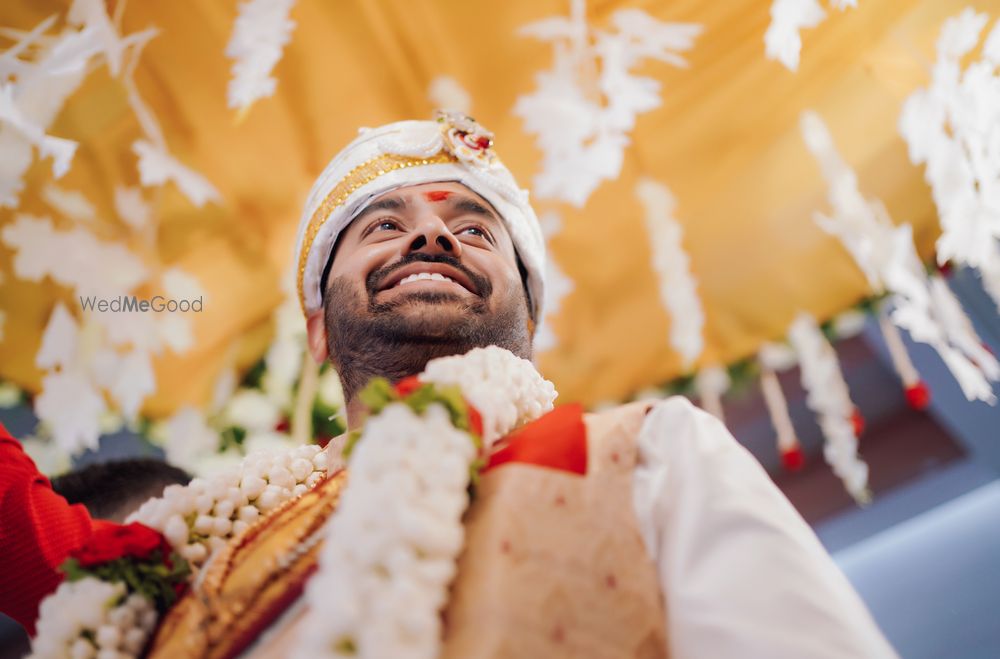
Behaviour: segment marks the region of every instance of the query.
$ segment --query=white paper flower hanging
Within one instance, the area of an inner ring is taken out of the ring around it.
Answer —
[[[61,303],[57,303],[52,312],[42,336],[41,345],[35,357],[35,365],[42,369],[69,368],[76,364],[77,360],[79,327],[76,321]]]
[[[236,391],[223,410],[223,414],[225,421],[228,425],[241,427],[246,429],[250,432],[261,432],[272,431],[281,419],[281,411],[264,393],[256,389],[243,388]]]
[[[54,38],[44,34],[56,23],[54,15],[43,21],[6,51],[0,62],[0,95],[0,194],[0,207],[16,208],[24,185],[23,177],[34,158],[33,147],[38,147],[41,156],[54,158],[53,169],[57,177],[66,171],[75,151],[75,142],[45,135],[46,131],[69,97],[80,85],[89,70],[91,61],[101,50],[100,37],[94,31],[67,28]]]
[[[434,107],[458,112],[469,115],[472,111],[472,102],[470,94],[454,77],[441,75],[433,79],[428,88],[428,98]]]
[[[704,349],[703,328],[705,319],[695,280],[690,271],[690,260],[682,245],[683,231],[674,216],[676,202],[667,187],[650,179],[641,179],[636,187],[636,193],[645,210],[644,217],[649,237],[653,266],[659,278],[659,289],[661,300],[670,317],[670,344],[680,354],[683,367],[689,369]]]
[[[936,350],[960,385],[967,399],[992,402],[994,398],[989,380],[996,380],[1000,373],[987,359],[985,370],[976,362],[974,357],[956,345],[953,340],[960,340],[972,351],[965,332],[955,329],[950,336],[947,327],[957,327],[956,321],[945,316],[957,302],[952,298],[935,303],[932,287],[917,253],[912,237],[912,228],[908,223],[894,227],[882,202],[866,200],[861,194],[854,172],[841,158],[825,125],[815,112],[806,112],[802,114],[801,127],[806,144],[818,161],[829,186],[828,196],[834,212],[831,218],[817,212],[814,217],[818,225],[827,232],[838,237],[854,258],[876,292],[892,292],[895,309],[891,317],[896,324],[909,331],[914,340],[928,344]]]
[[[145,140],[137,140],[131,147],[139,158],[138,165],[141,183],[145,186],[159,186],[171,181],[175,183],[183,194],[197,207],[202,207],[206,202],[222,200],[220,194],[205,177],[184,166],[163,149]]]
[[[96,210],[83,194],[79,191],[62,189],[51,182],[43,187],[41,195],[43,200],[51,207],[64,216],[73,220],[83,222],[92,221],[96,216]]]
[[[565,274],[549,248],[545,266],[546,270],[545,277],[545,299],[543,304],[544,316],[536,332],[533,343],[536,353],[543,353],[554,348],[558,345],[558,338],[552,327],[552,321],[558,314],[561,308],[562,300],[575,289],[574,281]],[[551,244],[552,239],[558,234],[562,227],[562,220],[560,214],[550,211],[539,218],[547,245]]]
[[[120,357],[117,367],[111,380],[104,385],[126,419],[135,419],[138,414],[142,401],[156,389],[155,377],[149,353],[143,350],[131,350]]]
[[[40,281],[48,275],[58,284],[72,288],[81,297],[109,297],[130,291],[147,278],[148,270],[143,262],[123,244],[98,240],[89,230],[79,227],[66,230],[56,229],[49,218],[18,214],[14,222],[6,225],[0,232],[0,240],[17,252],[14,258],[14,272],[17,277],[31,281]]]
[[[984,342],[976,332],[969,318],[945,280],[939,275],[930,276],[930,289],[932,302],[936,315],[940,320],[948,341],[959,350],[980,369],[985,377],[993,382],[1000,381],[1000,364],[995,357],[985,346]]]
[[[278,81],[269,75],[282,57],[284,47],[288,42],[295,24],[289,17],[296,0],[249,0],[240,4],[232,35],[226,47],[225,53],[228,58],[233,59],[232,74],[227,93],[228,107],[245,109],[261,98],[273,96]]]
[[[141,228],[149,223],[153,212],[143,197],[141,189],[133,187],[116,186],[114,196],[114,202],[116,213],[127,225],[135,229]]]
[[[635,75],[631,70],[650,57],[676,66],[687,65],[679,54],[690,49],[702,28],[697,24],[665,23],[656,20],[640,9],[621,9],[611,15],[612,31],[592,29],[587,23],[584,0],[572,0],[570,18],[552,17],[524,26],[518,33],[552,43],[554,51],[553,68],[536,74],[537,90],[518,98],[514,111],[524,122],[526,131],[534,136],[543,156],[542,170],[534,179],[534,191],[540,197],[562,200],[582,207],[601,181],[616,178],[621,172],[624,149],[629,143],[636,116],[660,106],[659,81]]]
[[[986,289],[1000,310],[1000,143],[1000,45],[1000,21],[996,22],[986,39],[981,58],[963,67],[963,61],[979,42],[981,33],[989,20],[988,15],[967,9],[944,23],[937,44],[937,57],[930,84],[913,92],[904,104],[899,120],[899,131],[907,142],[911,163],[926,165],[924,175],[932,190],[943,232],[937,242],[937,260],[941,264],[951,261],[979,269]]]
[[[304,357],[306,353],[306,325],[300,308],[295,290],[295,280],[293,271],[289,270],[282,280],[283,301],[272,314],[275,330],[274,338],[265,355],[266,368],[262,381],[263,390],[274,403],[280,407],[285,408],[291,407],[295,385],[301,374]]]
[[[802,44],[800,30],[817,27],[827,16],[818,0],[774,0],[770,9],[771,21],[765,35],[765,55],[769,59],[778,61],[794,73],[798,68]],[[856,0],[831,0],[831,5],[838,10],[856,6]]]
[[[57,444],[68,453],[75,454],[84,449],[96,449],[100,431],[100,416],[106,409],[104,400],[90,378],[83,372],[77,370],[48,373],[42,380],[42,391],[35,399],[34,410],[39,419],[47,426]]]
[[[800,313],[790,327],[788,337],[799,356],[801,379],[807,394],[806,403],[817,416],[817,420],[825,438],[824,456],[849,493],[859,502],[867,502],[870,497],[867,486],[868,476],[868,465],[857,456],[858,441],[853,421],[856,412],[834,350],[825,337],[813,318],[808,314]]]
[[[43,158],[52,158],[52,170],[55,178],[60,178],[67,172],[78,145],[75,141],[46,135],[43,128],[23,115],[14,98],[15,85],[11,84],[0,84],[0,121],[5,122],[6,126],[12,128],[37,149]]]

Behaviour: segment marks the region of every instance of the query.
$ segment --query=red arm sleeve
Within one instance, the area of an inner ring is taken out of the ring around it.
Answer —
[[[4,558],[0,576],[0,610],[20,623],[32,636],[40,601],[57,587],[62,578],[57,569],[72,550],[80,546],[99,526],[112,523],[92,519],[83,505],[72,505],[52,490],[49,480],[38,471],[34,463],[24,452],[19,442],[0,424],[0,557]]]

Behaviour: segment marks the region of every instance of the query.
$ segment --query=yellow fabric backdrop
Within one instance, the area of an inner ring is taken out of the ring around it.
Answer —
[[[930,256],[937,233],[934,208],[920,170],[910,165],[895,125],[904,97],[927,81],[941,22],[967,5],[1000,14],[1000,1],[861,0],[857,9],[831,13],[822,26],[804,32],[803,57],[797,75],[764,57],[763,34],[769,20],[769,0],[682,1],[671,2],[591,2],[587,20],[599,28],[618,7],[638,6],[661,20],[703,23],[686,70],[651,61],[640,72],[662,81],[663,106],[639,117],[620,180],[604,183],[581,211],[559,204],[539,204],[538,211],[559,210],[564,222],[550,253],[576,285],[553,324],[561,344],[540,359],[543,372],[555,381],[564,401],[617,399],[680,374],[678,357],[668,346],[669,319],[660,304],[640,207],[633,193],[637,175],[651,176],[672,188],[707,317],[705,363],[730,361],[751,354],[763,340],[780,338],[796,312],[803,308],[825,319],[867,294],[863,277],[839,243],[814,226],[810,214],[827,208],[825,184],[798,131],[798,115],[809,107],[824,117],[845,159],[856,169],[864,195],[883,199],[895,221],[911,221],[921,254]],[[428,84],[438,75],[454,76],[472,95],[474,116],[497,134],[497,150],[525,186],[539,168],[540,154],[512,111],[517,96],[534,90],[534,74],[552,64],[549,45],[514,34],[518,27],[544,17],[568,14],[568,2],[553,0],[472,3],[453,0],[299,0],[291,16],[298,25],[276,71],[277,95],[256,103],[241,123],[225,103],[230,64],[223,52],[236,16],[236,1],[130,2],[124,13],[125,33],[156,25],[162,32],[146,47],[137,74],[138,87],[163,126],[169,148],[178,159],[206,176],[222,192],[224,203],[196,209],[170,185],[153,195],[160,224],[157,257],[199,276],[207,291],[205,310],[195,321],[196,346],[190,353],[157,360],[159,391],[147,400],[146,412],[161,415],[185,401],[204,401],[222,368],[258,357],[269,340],[269,314],[281,298],[279,277],[288,265],[301,203],[314,177],[360,126],[429,116]],[[63,187],[82,191],[111,219],[114,184],[137,185],[138,177],[130,144],[141,135],[120,83],[101,70],[91,75],[50,131],[82,142]],[[60,288],[19,282],[12,276],[10,251],[0,246],[0,305],[8,314],[0,355],[0,374],[34,390],[41,378],[33,363],[42,330]],[[25,29],[66,8],[63,2],[16,0],[0,6],[0,24]],[[38,192],[51,175],[47,161],[31,168],[21,210],[47,212]],[[108,238],[122,232],[117,220],[107,219],[100,228]],[[0,224],[10,222],[14,213],[2,211]]]

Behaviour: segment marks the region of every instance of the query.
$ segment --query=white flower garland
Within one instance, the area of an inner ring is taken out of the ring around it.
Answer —
[[[430,361],[419,376],[421,382],[458,386],[467,400],[479,411],[483,418],[483,440],[487,446],[522,425],[541,416],[552,409],[557,394],[554,385],[542,377],[528,360],[519,358],[503,348],[491,346],[474,349],[463,355],[440,358]]]
[[[354,657],[433,658],[439,655],[442,639],[440,611],[444,607],[464,539],[463,514],[467,506],[470,467],[478,455],[471,436],[455,427],[443,405],[432,404],[421,417],[404,403],[393,403],[369,420],[349,462],[350,481],[327,527],[317,575],[310,581],[306,594],[310,613],[296,656],[325,657]],[[529,362],[495,346],[432,361],[418,378],[423,382],[459,385],[466,399],[482,414],[487,441],[496,439],[550,410],[556,394],[553,385],[543,379]]]
[[[209,479],[195,478],[186,486],[174,485],[166,488],[162,497],[149,500],[130,516],[126,522],[138,521],[161,532],[170,544],[195,568],[203,565],[213,552],[232,538],[239,535],[264,514],[315,485],[327,472],[329,460],[326,453],[314,445],[304,445],[289,451],[253,453],[244,459],[238,471],[231,471]],[[155,627],[157,615],[152,603],[140,594],[126,596],[125,582],[108,582],[88,577],[74,582],[65,582],[41,602],[37,636],[33,643],[33,657],[71,658],[82,657],[138,657]]]
[[[847,385],[840,370],[835,351],[824,336],[813,318],[805,313],[800,313],[789,329],[788,338],[799,355],[802,384],[807,392],[807,404],[816,414],[825,439],[824,457],[835,473],[843,482],[848,492],[861,504],[871,499],[867,488],[868,465],[857,456],[858,441],[852,421],[855,408],[849,396]]]
[[[152,603],[143,596],[135,593],[127,596],[124,582],[111,583],[90,577],[74,581],[66,581],[60,584],[56,591],[41,602],[36,637],[33,641],[31,659],[85,659],[91,657],[113,659],[139,656],[157,622],[157,613]]]
[[[404,403],[394,403],[370,421],[350,461],[350,481],[327,528],[325,544],[320,557],[320,573],[309,582],[307,593],[312,619],[308,624],[297,656],[436,658],[441,640],[440,610],[447,601],[447,592],[464,539],[461,517],[468,504],[469,467],[476,456],[476,448],[468,435],[454,427],[444,407],[435,404],[420,418]]]
[[[253,453],[244,459],[238,471],[230,471],[209,479],[195,478],[187,486],[173,485],[166,488],[162,497],[146,501],[127,521],[138,521],[161,532],[172,546],[195,567],[201,566],[215,549],[224,545],[227,540],[240,534],[262,515],[288,500],[305,492],[326,475],[329,462],[327,454],[316,445],[303,445],[287,451]]]

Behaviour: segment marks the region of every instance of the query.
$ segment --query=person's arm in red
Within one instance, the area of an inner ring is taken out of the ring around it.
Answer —
[[[52,490],[49,480],[39,472],[34,463],[24,452],[19,442],[0,423],[0,556],[3,560],[0,576],[0,610],[21,624],[33,636],[40,600],[55,590],[63,577],[57,569],[71,551],[81,546],[98,527],[113,523],[92,519],[83,505],[72,505]]]

